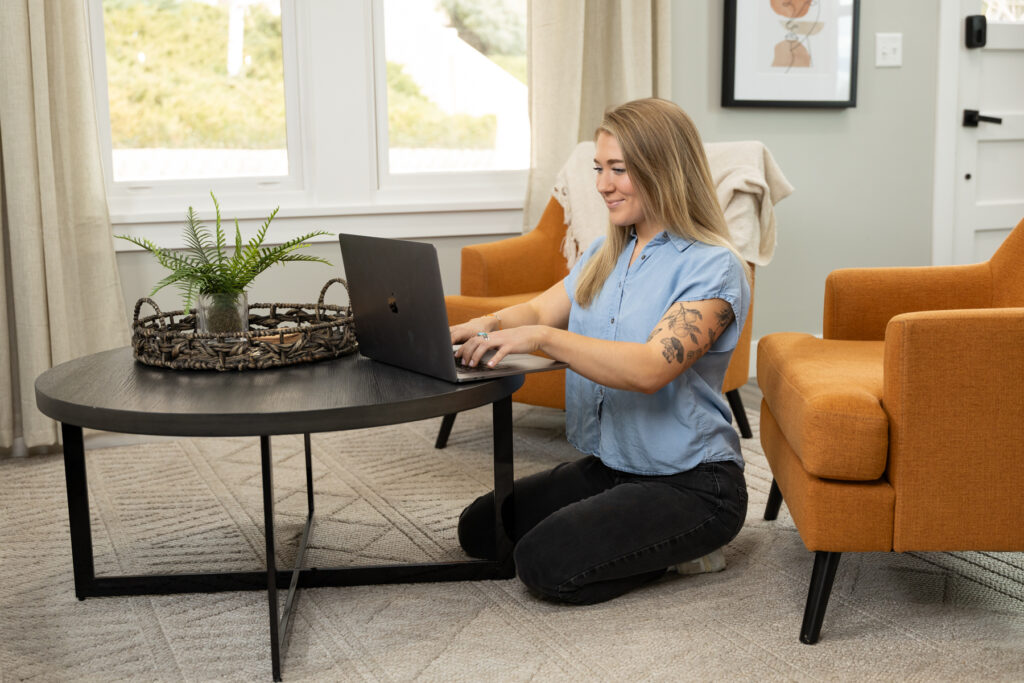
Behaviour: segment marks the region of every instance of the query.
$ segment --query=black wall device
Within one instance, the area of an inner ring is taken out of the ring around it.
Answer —
[[[987,21],[985,15],[968,15],[965,20],[965,43],[967,48],[980,48],[986,46]]]

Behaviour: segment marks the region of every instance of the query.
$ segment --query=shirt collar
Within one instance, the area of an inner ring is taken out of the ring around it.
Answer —
[[[652,244],[660,244],[667,241],[674,245],[679,252],[682,252],[694,243],[693,241],[681,236],[668,232],[670,231],[663,230],[654,237],[651,241]],[[637,238],[635,228],[631,228],[630,236],[632,241]]]
[[[674,245],[679,252],[682,252],[694,243],[693,241],[681,236],[666,231],[661,232],[657,238],[666,239]]]

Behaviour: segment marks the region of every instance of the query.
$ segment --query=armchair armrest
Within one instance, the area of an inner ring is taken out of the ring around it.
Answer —
[[[1020,505],[1024,482],[1024,424],[1020,417],[1024,400],[1024,308],[993,308],[918,312],[896,316],[887,326],[885,339],[883,404],[890,421],[888,477],[896,492],[894,550],[1018,550],[1024,547],[1024,505]]]
[[[500,296],[545,290],[567,274],[566,260],[561,251],[561,244],[566,232],[563,208],[553,197],[549,202],[537,226],[526,234],[498,241],[463,247],[461,254],[461,294],[465,296],[485,297]]]
[[[856,268],[834,270],[826,279],[823,324],[823,336],[827,339],[835,339],[880,341],[884,338],[887,324],[896,315],[916,311],[989,307],[992,303],[991,274],[988,262],[971,265],[908,267]]]

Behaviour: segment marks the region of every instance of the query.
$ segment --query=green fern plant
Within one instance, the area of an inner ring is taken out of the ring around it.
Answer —
[[[183,294],[185,312],[189,311],[198,294],[217,295],[229,295],[243,292],[257,275],[275,264],[300,261],[332,264],[323,258],[294,252],[310,245],[305,242],[313,237],[330,234],[325,231],[315,231],[272,247],[262,247],[270,223],[276,215],[279,207],[274,209],[253,238],[244,244],[237,218],[235,222],[235,242],[233,251],[228,247],[226,235],[222,228],[220,207],[215,196],[211,193],[216,212],[216,225],[213,231],[199,221],[192,207],[188,207],[183,233],[188,248],[178,251],[160,247],[147,239],[123,235],[115,235],[152,253],[160,264],[172,272],[154,286],[151,296],[169,285],[175,285]]]

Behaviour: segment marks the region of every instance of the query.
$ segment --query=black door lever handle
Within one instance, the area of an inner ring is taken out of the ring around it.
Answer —
[[[965,109],[963,116],[963,126],[968,127],[977,127],[980,121],[998,124],[1002,124],[1002,118],[982,115],[976,110]]]

